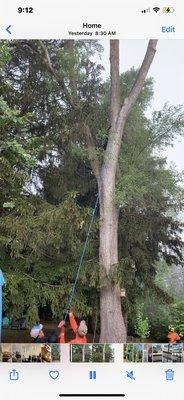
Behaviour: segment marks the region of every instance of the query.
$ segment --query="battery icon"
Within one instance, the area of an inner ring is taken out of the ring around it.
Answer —
[[[168,13],[172,13],[176,10],[172,7],[165,7],[162,9],[163,13],[168,14]]]

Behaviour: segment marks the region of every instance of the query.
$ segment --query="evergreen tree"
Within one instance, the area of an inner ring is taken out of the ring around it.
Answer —
[[[53,317],[61,317],[67,304],[68,296],[76,271],[76,266],[84,242],[91,210],[98,189],[96,175],[107,158],[107,149],[109,137],[113,142],[111,122],[109,115],[110,100],[110,81],[103,82],[101,78],[102,67],[93,61],[94,52],[100,53],[102,49],[97,41],[13,41],[8,44],[1,41],[0,51],[3,56],[0,68],[0,81],[2,96],[0,104],[1,110],[2,163],[1,220],[1,265],[7,276],[5,299],[6,311],[18,317],[25,313],[30,324],[38,318],[38,308],[49,306]],[[94,226],[84,266],[81,272],[73,305],[75,311],[79,316],[92,314],[95,302],[99,305],[99,298],[103,291],[102,283],[106,282],[111,294],[118,284],[118,305],[120,300],[120,287],[126,289],[126,297],[121,299],[125,323],[127,312],[133,309],[143,291],[151,290],[163,297],[164,291],[155,284],[155,261],[163,257],[169,265],[182,263],[181,222],[174,216],[182,209],[183,195],[180,183],[182,178],[173,169],[169,169],[159,150],[173,143],[174,138],[183,133],[183,108],[166,105],[163,110],[154,113],[151,120],[145,116],[153,95],[153,81],[149,78],[142,81],[142,89],[134,106],[129,113],[121,142],[117,168],[116,182],[111,199],[118,213],[119,258],[107,274],[102,267],[99,272],[98,250],[99,246],[98,231],[99,210]],[[128,96],[139,72],[132,69],[120,76],[120,104]],[[113,336],[113,341],[123,340],[122,331],[122,318],[119,318],[121,329],[116,329],[118,337]],[[105,323],[115,326],[107,317]],[[119,319],[113,311],[113,318]]]

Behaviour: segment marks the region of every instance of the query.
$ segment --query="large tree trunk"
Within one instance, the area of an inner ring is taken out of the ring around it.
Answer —
[[[115,180],[111,171],[107,168],[102,168],[101,182],[99,190],[100,196],[100,248],[99,252],[101,281],[100,302],[101,329],[100,340],[101,343],[109,343],[126,342],[126,329],[121,309],[121,302],[120,289],[119,285],[111,282],[111,278],[118,263],[118,221],[119,213],[118,209],[114,203],[113,198]]]
[[[112,343],[121,342],[126,342],[126,325],[122,314],[121,305],[121,296],[119,284],[112,283],[110,278],[118,263],[118,221],[119,213],[114,201],[114,196],[116,181],[116,177],[118,161],[124,129],[129,112],[134,105],[140,93],[151,64],[155,54],[157,41],[153,40],[149,41],[148,48],[139,72],[128,97],[124,101],[121,107],[120,102],[119,65],[119,41],[115,40],[110,40],[110,74],[111,78],[110,95],[110,117],[111,127],[106,150],[103,164],[98,175],[96,173],[99,189],[100,211],[100,246],[99,255],[101,278],[100,309],[101,323],[101,329],[100,342]]]
[[[100,342],[111,343],[122,342],[126,341],[126,329],[121,309],[121,303],[120,288],[118,284],[115,284],[111,278],[118,264],[118,222],[119,212],[113,198],[115,189],[117,162],[117,156],[112,150],[113,144],[118,144],[117,137],[119,138],[117,131],[117,127],[116,123],[120,109],[120,97],[119,74],[119,41],[112,39],[110,49],[111,80],[110,95],[110,110],[111,132],[111,140],[108,141],[105,158],[101,169],[99,185],[100,213],[100,244],[99,255],[101,278],[100,307],[101,329]]]

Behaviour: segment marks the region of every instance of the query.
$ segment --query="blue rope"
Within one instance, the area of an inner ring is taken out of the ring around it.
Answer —
[[[95,206],[92,213],[90,222],[83,250],[80,257],[76,275],[74,283],[72,286],[71,291],[69,297],[67,310],[64,320],[65,322],[68,314],[68,310],[71,306],[75,293],[76,287],[78,280],[81,268],[82,267],[84,258],[89,240],[90,235],[92,226],[93,224],[97,208],[99,199],[99,196],[97,195]]]

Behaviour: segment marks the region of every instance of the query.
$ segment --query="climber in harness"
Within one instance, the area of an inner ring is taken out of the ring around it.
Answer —
[[[79,326],[77,323],[73,313],[71,309],[68,311],[70,325],[72,329],[75,334],[75,338],[69,342],[67,343],[74,344],[83,344],[87,343],[87,339],[86,337],[88,330],[87,326],[85,321],[83,319],[79,324]],[[57,327],[61,329],[61,331],[59,337],[59,343],[66,343],[65,338],[65,320],[62,320]]]

